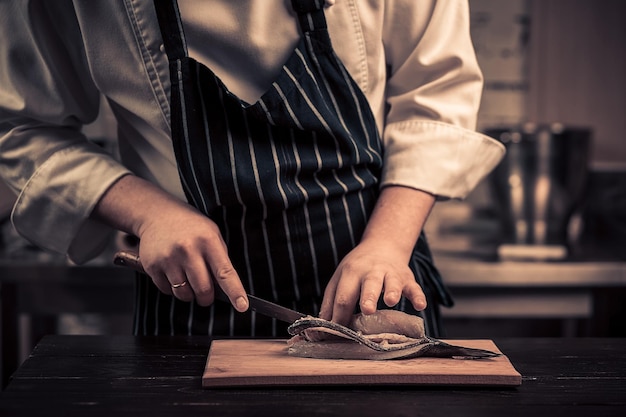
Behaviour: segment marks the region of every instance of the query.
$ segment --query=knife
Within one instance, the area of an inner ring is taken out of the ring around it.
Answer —
[[[260,314],[286,322],[291,324],[297,320],[306,316],[306,315],[252,295],[247,294],[250,309]],[[147,275],[141,263],[139,255],[131,251],[123,251],[116,252],[113,262],[116,265],[130,268],[136,271]],[[230,300],[224,291],[218,285],[214,285],[215,299],[226,302],[230,304]]]

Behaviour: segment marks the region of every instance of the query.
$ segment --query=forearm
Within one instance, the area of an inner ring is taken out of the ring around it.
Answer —
[[[152,222],[160,218],[164,219],[169,211],[182,209],[187,210],[193,209],[182,201],[142,178],[132,175],[126,175],[113,184],[102,197],[94,209],[92,217],[116,229],[141,237],[144,229]]]
[[[361,245],[373,245],[380,248],[387,248],[406,258],[407,264],[421,231],[435,202],[435,197],[431,194],[412,188],[400,186],[387,186],[382,189],[377,203],[361,240]]]

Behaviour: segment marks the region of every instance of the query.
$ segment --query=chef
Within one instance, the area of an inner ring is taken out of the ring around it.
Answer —
[[[248,311],[247,293],[344,325],[357,309],[368,315],[385,306],[425,316],[427,334],[439,336],[438,305],[452,302],[433,263],[422,228],[435,201],[464,197],[498,163],[504,152],[501,144],[473,130],[483,82],[469,36],[467,2],[459,0],[290,0],[166,0],[122,2],[25,1],[0,3],[0,174],[18,196],[11,218],[18,233],[41,247],[66,254],[79,264],[99,254],[114,229],[138,236],[141,261],[148,275],[138,276],[135,334],[201,334],[263,337],[286,334],[279,323]],[[118,123],[119,161],[86,139],[81,128],[97,116],[101,96],[107,101]],[[216,285],[224,290],[232,304],[213,303]]]

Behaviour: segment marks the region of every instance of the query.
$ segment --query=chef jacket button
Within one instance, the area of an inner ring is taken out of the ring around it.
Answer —
[[[165,51],[164,43],[163,45],[162,43],[159,47],[160,51],[164,53]]]

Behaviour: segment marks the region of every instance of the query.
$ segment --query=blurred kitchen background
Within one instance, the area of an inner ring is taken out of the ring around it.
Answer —
[[[493,338],[503,336],[626,336],[626,24],[626,0],[470,0],[473,39],[486,81],[477,129],[500,139],[509,149],[507,160],[464,201],[443,202],[435,208],[426,229],[437,263],[457,303],[443,312],[448,338]],[[3,372],[25,357],[41,335],[51,332],[77,334],[130,334],[132,327],[133,273],[110,265],[114,250],[134,243],[119,234],[104,255],[84,266],[69,265],[64,257],[37,250],[15,234],[8,219],[14,197],[0,182],[0,269]],[[115,153],[115,124],[105,107],[98,121],[84,129],[91,139]]]

